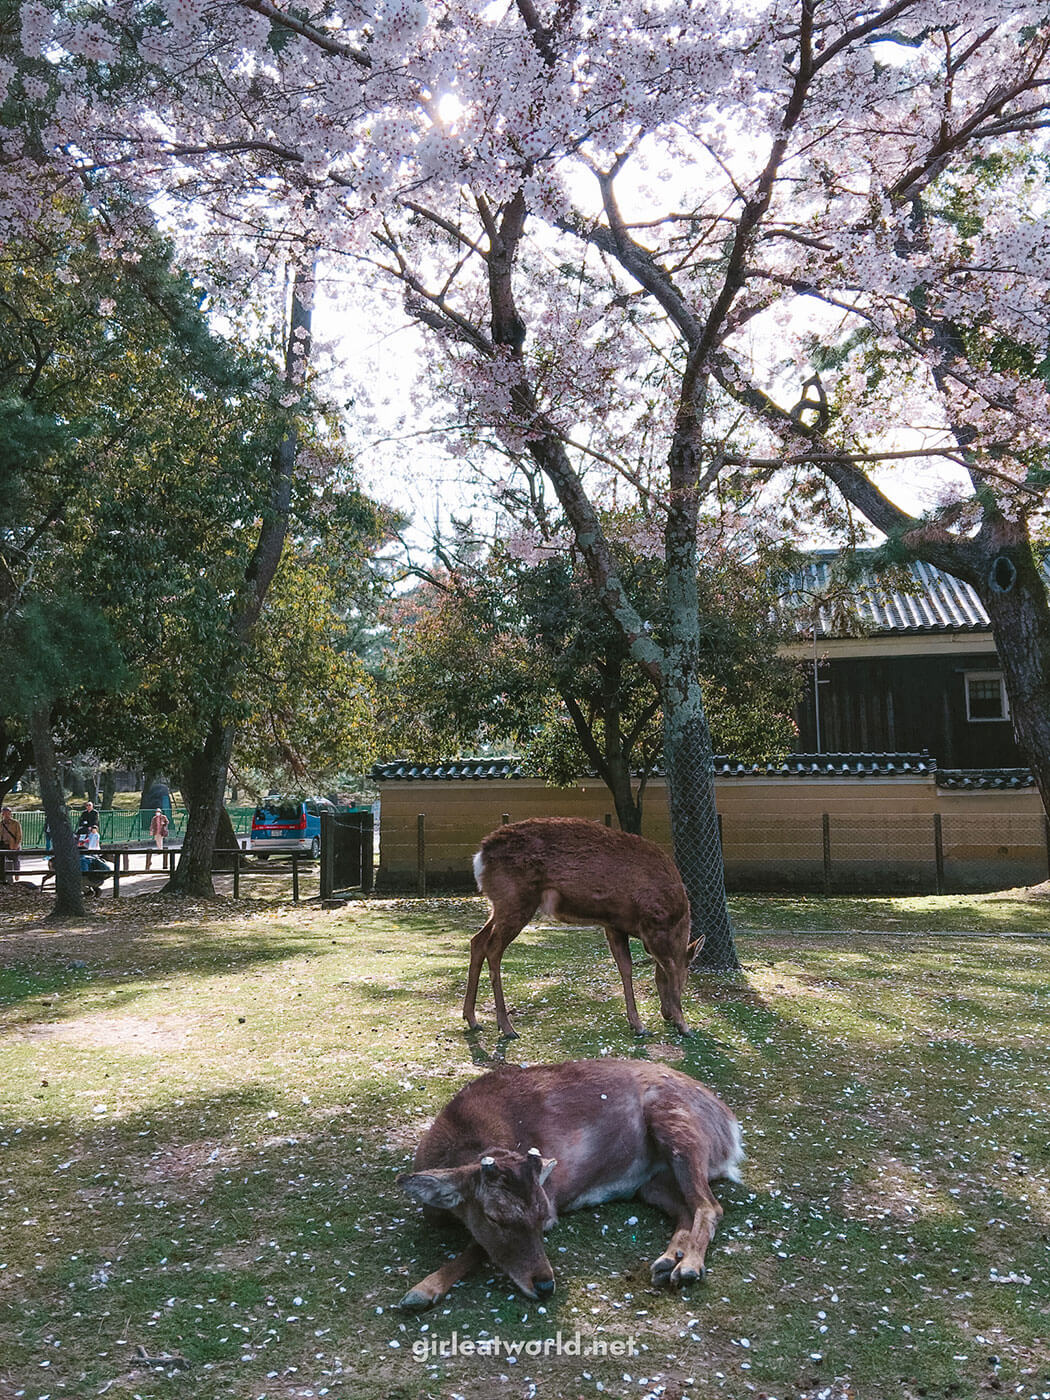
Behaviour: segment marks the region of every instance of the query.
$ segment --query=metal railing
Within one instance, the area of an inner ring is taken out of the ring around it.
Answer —
[[[149,828],[156,808],[144,809],[98,809],[100,840],[104,843],[120,844],[141,842],[146,845],[150,840]],[[44,830],[46,818],[41,809],[15,810],[14,815],[21,825],[24,847],[43,847],[45,843]],[[227,808],[236,835],[246,835],[250,833],[255,806],[239,806]],[[174,806],[169,813],[169,839],[181,840],[185,832],[187,813],[184,807]],[[66,807],[71,827],[77,828],[84,808],[83,803]]]

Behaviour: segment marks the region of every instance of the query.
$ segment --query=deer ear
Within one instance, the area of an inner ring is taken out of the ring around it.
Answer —
[[[397,1184],[409,1197],[421,1204],[440,1209],[450,1210],[464,1201],[467,1179],[473,1169],[457,1168],[434,1169],[424,1172],[400,1175],[397,1179]]]
[[[537,1148],[530,1148],[527,1156],[538,1160],[539,1166],[539,1172],[538,1181],[540,1185],[544,1184],[557,1164],[557,1159],[544,1159]]]

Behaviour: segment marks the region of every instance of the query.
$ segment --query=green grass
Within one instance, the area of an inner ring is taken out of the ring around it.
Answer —
[[[808,931],[950,932],[999,934],[1006,932],[1050,934],[1050,906],[1045,885],[1031,888],[984,894],[848,898],[810,895],[776,896],[735,896],[730,900],[735,924],[751,930],[803,932]]]
[[[1045,933],[1048,903],[1017,894],[998,900],[734,900],[743,976],[692,979],[684,1004],[696,1036],[637,1040],[627,1029],[616,971],[599,933],[543,927],[527,930],[507,954],[503,978],[521,1038],[508,1046],[496,1038],[487,986],[482,987],[483,1032],[465,1038],[459,1015],[468,938],[483,919],[479,900],[359,901],[342,911],[129,899],[82,926],[50,931],[22,909],[0,915],[0,1397],[217,1397],[426,1397],[727,1396],[1041,1396],[1050,1392],[1050,1049],[1050,940],[962,936],[949,931]],[[670,1229],[652,1208],[626,1201],[564,1217],[547,1242],[559,1289],[544,1307],[526,1301],[498,1274],[479,1272],[428,1315],[404,1316],[394,1306],[406,1287],[434,1268],[455,1239],[436,1235],[394,1185],[426,1121],[464,1081],[503,1055],[529,1062],[597,1054],[662,1057],[710,1082],[740,1114],[746,1133],[745,1185],[717,1187],[727,1213],[709,1254],[709,1280],[683,1296],[652,1290],[647,1274]],[[637,1345],[635,1357],[413,1357],[424,1343],[502,1340],[538,1346],[557,1335]],[[643,1018],[660,1025],[650,968],[636,976]],[[813,934],[821,926],[895,931]],[[948,937],[914,936],[934,927],[936,908]]]

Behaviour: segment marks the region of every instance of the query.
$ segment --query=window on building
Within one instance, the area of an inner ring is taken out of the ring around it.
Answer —
[[[1003,678],[1001,672],[972,672],[965,675],[967,719],[972,722],[1001,721],[1009,718],[1009,705]]]

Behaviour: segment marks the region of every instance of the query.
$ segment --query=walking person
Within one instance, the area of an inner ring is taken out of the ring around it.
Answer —
[[[163,865],[163,853],[165,841],[169,828],[169,819],[161,808],[157,808],[150,824],[150,835],[156,850],[162,853],[162,867]],[[148,850],[146,860],[146,870],[150,871],[153,852]]]

